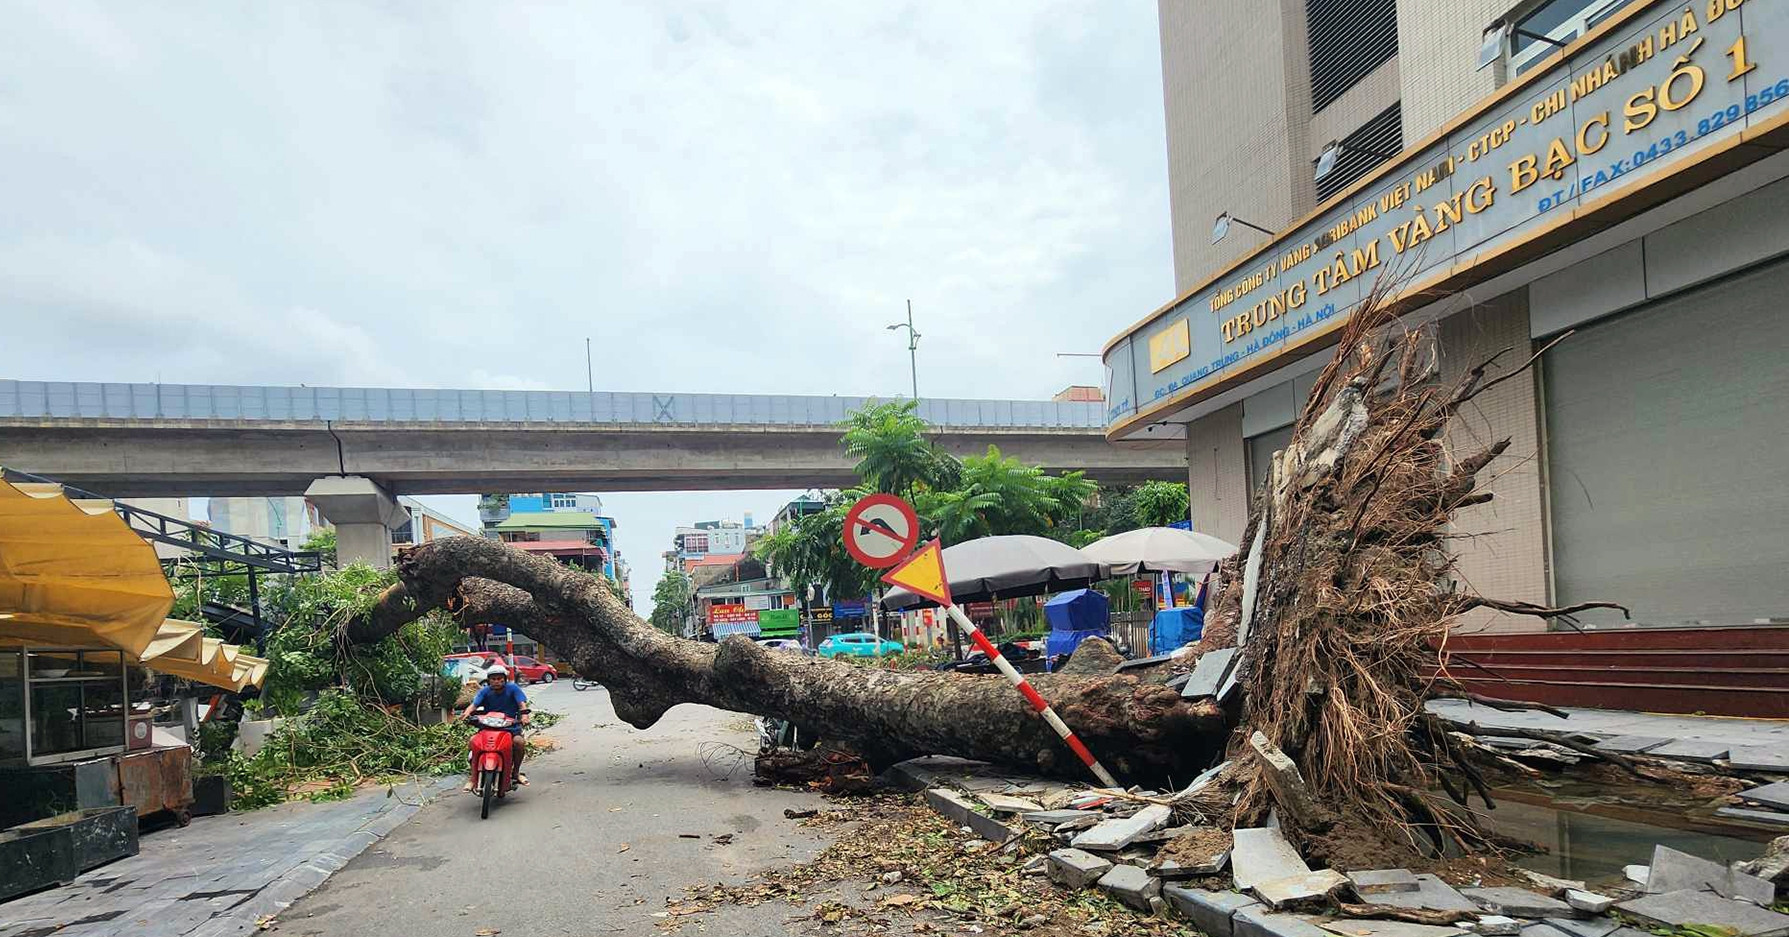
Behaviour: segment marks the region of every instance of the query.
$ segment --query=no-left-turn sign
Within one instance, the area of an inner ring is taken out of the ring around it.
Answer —
[[[843,535],[845,547],[852,557],[867,567],[880,569],[895,566],[915,548],[919,538],[919,526],[916,512],[903,500],[890,494],[874,494],[859,500],[848,511],[844,522]]]

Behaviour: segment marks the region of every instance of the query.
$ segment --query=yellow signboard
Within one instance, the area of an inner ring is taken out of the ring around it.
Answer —
[[[1191,349],[1189,323],[1188,318],[1183,317],[1165,329],[1152,336],[1149,341],[1151,373],[1160,371],[1188,357]]]

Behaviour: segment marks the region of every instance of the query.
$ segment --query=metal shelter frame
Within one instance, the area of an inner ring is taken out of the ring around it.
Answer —
[[[254,633],[257,655],[264,655],[267,627],[261,612],[259,578],[264,575],[290,575],[322,572],[322,554],[317,551],[294,551],[152,511],[65,484],[51,478],[0,466],[0,479],[62,485],[65,492],[76,497],[110,501],[114,510],[133,531],[152,543],[166,544],[187,551],[186,555],[160,558],[164,571],[171,581],[206,577],[247,576],[250,608],[246,610],[248,621],[243,623],[244,610],[213,602],[204,602],[201,611],[208,621],[245,627]]]

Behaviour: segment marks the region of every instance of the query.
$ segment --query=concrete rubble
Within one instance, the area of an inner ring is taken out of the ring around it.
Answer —
[[[1649,895],[1686,890],[1710,890],[1724,898],[1746,900],[1762,906],[1769,906],[1775,900],[1775,885],[1771,882],[1698,857],[1660,845],[1655,847],[1650,874],[1645,890]]]
[[[909,780],[938,811],[987,840],[1010,844],[1040,834],[1063,845],[1028,864],[1060,888],[1096,889],[1143,915],[1172,911],[1212,937],[1649,937],[1623,921],[1670,928],[1697,922],[1731,929],[1733,937],[1789,937],[1789,916],[1769,910],[1779,882],[1789,883],[1789,836],[1782,837],[1763,858],[1729,867],[1662,846],[1655,847],[1650,864],[1625,867],[1629,885],[1597,884],[1522,871],[1534,888],[1499,886],[1457,888],[1433,874],[1401,869],[1314,870],[1270,815],[1269,826],[1225,831],[1215,826],[1176,823],[1166,794],[1150,791],[1089,791],[1054,782],[981,774],[956,779],[935,768]],[[1748,806],[1766,810],[1789,803],[1789,784],[1761,786],[1738,795]],[[1609,739],[1610,750],[1648,748],[1664,739]],[[1284,756],[1269,746],[1253,745],[1246,755],[1271,764]],[[1193,793],[1219,776],[1222,765],[1199,776],[1182,793]],[[1442,915],[1427,923],[1389,919],[1404,911]],[[1386,909],[1365,917],[1337,913],[1358,904]],[[1295,768],[1282,779],[1300,784]]]

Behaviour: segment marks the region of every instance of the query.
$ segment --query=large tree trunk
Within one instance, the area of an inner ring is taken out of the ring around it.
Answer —
[[[399,559],[399,580],[366,616],[349,623],[344,636],[353,643],[379,639],[433,607],[449,607],[467,621],[504,623],[556,650],[607,687],[618,716],[637,728],[649,727],[674,705],[689,702],[786,719],[824,737],[853,744],[877,765],[923,754],[959,755],[1064,776],[1083,777],[1084,769],[1004,678],[927,671],[904,672],[767,650],[744,638],[730,638],[717,645],[674,638],[644,623],[597,579],[577,569],[484,539],[455,538],[422,545]],[[1208,764],[1222,744],[1223,716],[1213,704],[1185,701],[1173,688],[1108,673],[1089,677],[1039,675],[1031,682],[1106,765],[1128,780],[1149,782],[1190,777]]]

